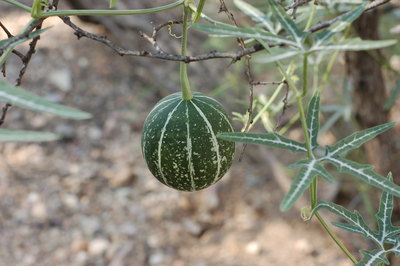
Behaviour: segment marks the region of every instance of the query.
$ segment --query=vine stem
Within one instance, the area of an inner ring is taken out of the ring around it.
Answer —
[[[317,211],[314,215],[315,215],[325,230],[333,240],[352,262],[355,264],[358,262],[357,260],[345,246],[342,242],[334,233],[329,227],[328,225],[320,215]]]
[[[184,62],[180,62],[180,78],[182,93],[182,99],[185,100],[190,100],[193,98],[192,93],[190,88],[190,84],[187,73],[187,64]],[[183,15],[182,37],[181,46],[181,54],[182,56],[186,56],[187,46],[187,41],[188,23],[188,19],[189,15],[191,12],[189,7],[185,5]]]
[[[307,78],[307,71],[303,70],[303,87],[301,92],[297,89],[290,77],[288,73],[284,69],[281,63],[277,60],[276,64],[279,70],[285,78],[288,85],[290,89],[294,91],[297,95],[296,100],[298,106],[300,119],[304,134],[306,145],[308,158],[311,159],[314,157],[311,147],[311,142],[309,137],[307,123],[304,109],[303,100],[307,93],[307,82],[304,82]],[[323,218],[316,211],[315,215],[320,223],[324,229],[333,240],[338,246],[355,265],[358,262],[355,258],[330,228]],[[317,178],[315,178],[310,186],[310,193],[311,207],[314,208],[317,203]],[[271,49],[269,47],[265,42],[261,40],[256,40],[261,43],[268,52],[271,53]],[[307,68],[308,61],[306,57],[303,62]],[[306,92],[304,96],[302,95]]]
[[[297,98],[297,103],[299,110],[300,118],[304,134],[306,145],[308,158],[310,159],[314,158],[312,151],[311,143],[308,131],[308,128],[302,99],[307,95],[308,85],[308,55],[306,54],[303,61],[303,85],[302,92]],[[351,261],[355,264],[358,263],[356,259],[329,227],[323,218],[316,211],[315,215],[322,226],[328,234],[332,239]],[[310,192],[310,199],[311,209],[315,208],[317,204],[317,187],[318,181],[316,176],[309,188]]]

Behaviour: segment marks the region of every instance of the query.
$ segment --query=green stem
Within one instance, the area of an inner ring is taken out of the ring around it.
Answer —
[[[302,99],[306,96],[307,92],[307,71],[308,65],[307,56],[305,54],[303,64],[303,90],[302,94],[297,97],[297,103],[298,107],[305,140],[306,144],[308,158],[310,159],[314,158],[312,151],[311,143],[308,132],[308,128],[305,114]],[[315,215],[318,220],[325,230],[333,240],[346,255],[353,263],[357,263],[357,261],[354,257],[350,252],[333,232],[329,227],[322,217],[321,217],[317,211]],[[317,204],[317,177],[315,177],[310,187],[310,193],[311,209],[314,209]]]
[[[330,236],[339,247],[354,264],[355,264],[358,262],[357,260],[344,245],[341,240],[337,237],[329,227],[322,217],[318,214],[320,213],[315,213],[315,215],[323,227]]]
[[[304,31],[306,31],[311,27],[313,19],[314,19],[316,13],[316,9],[315,0],[314,0],[312,4],[313,4],[311,15],[310,15],[305,28]]]
[[[3,1],[18,7],[25,10],[25,11],[30,12],[31,12],[31,8],[28,6],[18,2],[19,1],[9,0],[3,0]]]
[[[308,54],[304,54],[303,61],[303,88],[301,96],[302,98],[306,96],[307,95],[308,87]]]
[[[200,0],[199,4],[195,13],[195,17],[193,19],[193,23],[197,22],[201,15],[204,5],[206,1],[207,0]]]
[[[193,98],[192,93],[190,88],[190,84],[187,73],[187,64],[184,62],[180,62],[180,78],[182,93],[182,98],[185,100],[190,100]],[[186,6],[184,8],[183,21],[182,34],[181,51],[181,55],[186,57],[187,43],[188,21],[188,19],[190,12],[190,8]]]
[[[179,0],[175,2],[167,5],[158,7],[145,9],[127,10],[94,10],[90,9],[86,10],[61,10],[44,12],[41,14],[41,18],[56,16],[84,16],[91,15],[95,16],[100,15],[98,16],[105,15],[136,15],[154,13],[163,11],[171,9],[179,6],[183,4],[186,0]],[[12,0],[2,0],[14,5],[23,9],[31,13],[31,8],[25,5],[21,4],[16,1]]]
[[[276,89],[268,101],[262,108],[258,113],[253,119],[253,123],[249,126],[248,130],[251,130],[256,123],[261,117],[264,112],[268,109],[275,100],[279,94],[282,89],[285,85],[284,83],[281,83]]]

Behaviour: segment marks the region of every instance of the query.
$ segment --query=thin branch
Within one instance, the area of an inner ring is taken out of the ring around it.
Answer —
[[[275,126],[274,131],[276,131],[281,128],[282,119],[286,111],[290,106],[288,101],[289,91],[289,87],[287,82],[285,81],[284,80],[285,86],[285,95],[283,101],[282,99],[283,104],[282,111],[278,118],[278,119]],[[281,81],[280,83],[282,83]]]
[[[283,83],[283,81],[273,81],[271,82],[267,81],[265,82],[261,81],[257,81],[252,83],[253,86],[268,85],[279,85]]]
[[[2,22],[0,22],[0,26],[6,34],[8,38],[14,37],[13,36],[10,32],[5,26]]]
[[[97,35],[86,31],[82,29],[73,23],[71,21],[69,17],[60,17],[67,26],[71,27],[75,31],[74,33],[79,39],[84,37],[100,42],[112,49],[122,56],[126,55],[131,56],[147,57],[161,59],[171,61],[185,62],[186,63],[202,61],[213,59],[223,58],[230,59],[234,61],[238,61],[243,57],[265,49],[260,44],[256,44],[251,47],[245,49],[240,51],[234,52],[224,52],[212,51],[208,53],[192,56],[185,56],[174,54],[167,53],[156,51],[148,51],[130,50],[119,46],[115,44],[104,36]]]
[[[31,59],[36,50],[36,46],[39,39],[40,39],[40,35],[34,38],[33,38],[29,45],[29,49],[25,55],[15,50],[12,52],[20,58],[22,62],[22,66],[20,70],[19,74],[16,80],[16,86],[20,86],[24,75]],[[22,39],[29,35],[34,29],[38,30],[42,27],[43,20],[35,20],[28,26],[24,32],[14,37],[17,40]],[[2,109],[2,112],[0,116],[0,127],[4,122],[9,109],[12,105],[7,102]],[[5,27],[1,26],[6,33],[9,37],[13,37],[12,35]],[[2,72],[5,77],[5,63]],[[6,47],[2,49],[7,49],[8,45]]]

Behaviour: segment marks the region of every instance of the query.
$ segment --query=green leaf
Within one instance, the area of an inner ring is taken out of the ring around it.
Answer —
[[[400,187],[396,185],[386,178],[377,174],[373,169],[373,165],[365,165],[357,163],[356,162],[339,157],[325,157],[326,160],[334,165],[338,168],[340,172],[347,173],[356,177],[371,185],[381,189],[395,196],[400,197]]]
[[[27,37],[21,38],[17,36],[13,37],[0,41],[0,50],[4,49],[4,47],[7,47],[6,51],[1,55],[0,60],[0,67],[4,64],[8,57],[11,53],[15,46],[28,40],[37,37],[42,33],[46,31],[52,27],[46,27],[48,28],[40,29],[30,33]]]
[[[280,49],[277,51],[272,51],[272,53],[268,54],[264,53],[264,54],[257,55],[254,59],[255,62],[262,63],[269,63],[293,57],[298,55],[302,53],[301,51],[284,49]]]
[[[322,43],[329,40],[333,35],[341,31],[342,31],[348,26],[363,13],[366,7],[366,5],[360,5],[360,6],[350,11],[342,16],[338,21],[333,24],[328,28],[316,34],[317,41],[315,45],[315,46],[319,46]]]
[[[390,263],[386,257],[386,251],[381,249],[374,249],[376,250],[369,251],[365,250],[361,250],[361,253],[365,256],[354,266],[367,266],[365,265],[374,266],[380,266],[382,262],[383,263],[387,265],[391,264]]]
[[[202,11],[204,7],[206,0],[200,0],[199,3],[198,7],[196,9],[196,13],[194,15],[193,20],[192,18],[193,23],[197,22],[200,17],[202,13]]]
[[[320,96],[318,92],[315,96],[313,96],[309,104],[307,112],[307,119],[306,117],[308,134],[310,139],[311,144],[311,148],[314,149],[318,146],[317,140],[320,123],[319,125],[319,118],[320,100]]]
[[[275,31],[272,24],[266,19],[265,14],[263,14],[260,10],[249,4],[248,3],[241,0],[234,0],[234,4],[244,13],[252,18],[255,22],[259,23],[266,28],[269,32],[274,33],[275,33]]]
[[[241,133],[238,132],[234,133],[222,133],[218,134],[218,137],[225,140],[239,142],[257,144],[265,145],[279,148],[289,150],[296,152],[305,152],[307,151],[304,144],[283,137],[276,133],[266,133],[262,134],[258,133]]]
[[[391,46],[397,43],[397,41],[395,40],[362,40],[359,38],[351,38],[353,39],[348,39],[344,41],[332,44],[317,46],[312,47],[309,52],[316,51],[322,51],[320,50],[327,51],[331,50],[352,51],[369,50],[374,49],[378,49],[386,47]]]
[[[280,23],[287,33],[291,35],[299,46],[300,48],[302,41],[303,37],[305,37],[305,33],[299,30],[294,22],[285,11],[276,1],[277,0],[268,0],[268,2],[274,16]]]
[[[332,183],[335,182],[334,178],[330,175],[323,165],[319,162],[315,164],[314,171],[316,171],[317,175],[321,176],[322,177],[327,180],[327,181]],[[299,167],[306,166],[309,164],[310,159],[305,159],[296,162],[288,166],[290,169]]]
[[[361,145],[393,127],[396,124],[393,122],[389,123],[383,124],[371,128],[356,132],[349,136],[341,140],[331,147],[327,146],[326,149],[326,156],[330,157],[339,155],[360,147]]]
[[[396,85],[392,90],[384,105],[384,110],[387,111],[391,109],[395,103],[395,102],[397,98],[400,93],[400,81],[397,81]]]
[[[0,81],[0,100],[9,103],[13,105],[32,110],[37,111],[49,113],[59,116],[67,118],[80,120],[81,119],[87,119],[93,117],[89,113],[50,102],[32,93],[22,89],[9,84],[3,81]]]
[[[113,8],[118,2],[118,0],[110,0],[109,5],[110,8]]]
[[[302,166],[299,172],[293,181],[290,188],[288,193],[285,196],[283,200],[280,205],[280,209],[283,211],[290,209],[293,205],[304,192],[310,185],[318,173],[315,169],[315,167],[318,161],[314,159],[311,159],[306,162],[304,166]]]
[[[375,216],[377,220],[379,234],[379,238],[381,243],[385,243],[388,238],[395,235],[400,234],[400,226],[393,226],[392,221],[391,223],[393,208],[393,195],[384,191],[383,190],[380,201],[379,210]],[[387,178],[392,182],[392,176],[390,172]]]
[[[400,227],[392,225],[391,221],[393,209],[393,196],[390,194],[384,191],[380,199],[379,210],[375,215],[377,220],[378,230],[371,230],[357,211],[350,211],[342,206],[329,202],[322,201],[317,203],[317,205],[312,212],[313,216],[319,209],[325,209],[340,216],[347,222],[347,224],[335,222],[333,224],[338,227],[347,231],[361,235],[374,241],[379,248],[370,251],[364,250],[360,251],[364,256],[356,265],[364,266],[365,265],[379,265],[382,263],[388,264],[389,262],[386,257],[389,253],[394,252],[396,256],[400,256]],[[388,182],[392,182],[392,177],[390,173],[387,178]],[[390,244],[389,246],[384,244]]]
[[[217,35],[220,37],[230,37],[258,39],[267,40],[276,43],[282,43],[294,46],[299,46],[294,42],[277,35],[275,35],[264,30],[255,28],[248,28],[236,27],[228,25],[209,26],[201,24],[192,24],[192,27],[198,30],[206,32],[212,34]]]
[[[319,209],[325,209],[341,217],[348,222],[350,226],[344,224],[338,223],[332,223],[336,226],[354,233],[362,235],[367,238],[371,239],[379,245],[380,245],[379,239],[377,233],[370,229],[364,221],[361,215],[356,211],[352,212],[343,207],[343,206],[332,203],[333,202],[320,201],[314,209],[313,208],[312,215],[314,215]]]
[[[51,133],[44,132],[24,131],[18,130],[0,129],[0,142],[30,142],[51,141],[56,140],[60,137],[59,136]]]

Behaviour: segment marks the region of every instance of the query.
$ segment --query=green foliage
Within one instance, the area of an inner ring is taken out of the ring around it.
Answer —
[[[385,103],[384,108],[386,110],[390,110],[394,105],[397,98],[400,93],[400,81],[397,81],[395,87],[392,89],[390,94]]]
[[[60,137],[59,136],[51,133],[41,132],[28,131],[14,130],[4,129],[0,129],[0,142],[30,142],[51,141],[56,140]]]
[[[118,2],[118,0],[110,0],[109,5],[110,8],[113,8]]]
[[[37,96],[32,93],[12,85],[0,80],[0,98],[3,102],[7,102],[16,106],[36,111],[48,113],[52,114],[66,118],[79,120],[91,118],[91,114],[75,109],[61,105],[50,102],[46,100],[41,97]]]
[[[318,146],[317,139],[318,135],[319,127],[320,97],[319,92],[316,96],[312,97],[307,113],[307,117],[306,119],[308,130],[308,135],[310,139],[311,147],[313,149],[314,149]]]
[[[362,236],[373,241],[378,248],[371,250],[362,250],[361,253],[365,256],[355,265],[366,265],[377,266],[382,263],[389,264],[389,262],[387,258],[388,254],[393,253],[397,256],[400,256],[400,227],[392,224],[393,201],[393,197],[390,193],[383,191],[381,197],[379,207],[379,211],[375,214],[378,227],[376,230],[371,229],[365,222],[360,214],[356,211],[351,211],[339,205],[330,202],[320,201],[311,213],[314,214],[321,209],[327,210],[343,218],[348,223],[333,222],[334,225],[342,229]],[[390,173],[389,176],[386,180],[393,182]]]
[[[284,137],[276,133],[267,133],[263,134],[257,133],[240,133],[222,133],[218,134],[218,137],[225,140],[247,143],[266,145],[279,148],[289,150],[296,152],[306,152],[307,150],[304,144]]]
[[[288,210],[304,192],[308,188],[315,177],[320,176],[332,182],[332,178],[323,166],[324,162],[328,162],[337,167],[340,171],[356,177],[369,184],[379,188],[388,193],[400,197],[400,187],[374,172],[372,165],[362,165],[338,156],[356,148],[394,126],[394,123],[388,123],[357,132],[347,137],[330,147],[326,147],[326,155],[317,159],[314,154],[312,158],[297,162],[294,166],[301,166],[300,170],[292,183],[289,191],[281,203],[281,210]],[[258,134],[252,133],[222,133],[217,136],[223,139],[240,142],[260,144],[298,152],[308,152],[304,143],[300,143],[286,138],[275,133]],[[307,131],[311,140],[312,149],[317,147],[317,140],[319,125],[319,108],[320,96],[317,94],[312,97],[308,107],[307,118]]]
[[[11,37],[7,39],[3,40],[0,40],[0,48],[4,49],[6,47],[6,51],[0,56],[0,67],[2,67],[14,48],[19,44],[20,44],[34,38],[39,36],[44,32],[50,29],[52,27],[47,27],[47,28],[36,30],[30,33],[25,37]]]
[[[263,63],[269,63],[288,58],[292,58],[301,54],[305,55],[317,52],[338,51],[352,51],[369,50],[382,48],[396,44],[397,40],[362,40],[358,38],[353,38],[340,41],[335,41],[334,36],[341,32],[345,29],[364,12],[366,5],[361,5],[340,17],[340,19],[329,27],[315,35],[314,38],[310,36],[311,32],[301,30],[292,19],[275,0],[268,0],[269,9],[279,25],[274,25],[269,21],[265,19],[268,15],[250,5],[239,0],[235,0],[235,4],[246,14],[256,21],[260,27],[244,28],[231,26],[226,24],[219,24],[211,26],[196,24],[192,25],[193,28],[203,31],[218,37],[233,37],[254,40],[260,40],[269,41],[268,44],[273,45],[278,43],[282,44],[286,44],[290,47],[280,51],[261,55],[257,61]],[[276,29],[280,27],[285,31],[286,35],[283,35]]]

